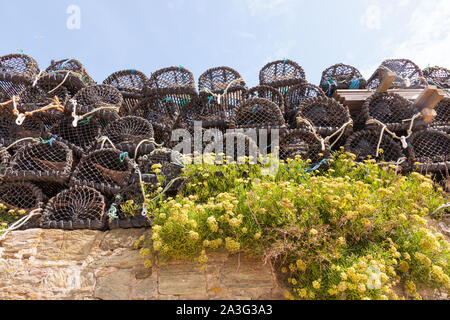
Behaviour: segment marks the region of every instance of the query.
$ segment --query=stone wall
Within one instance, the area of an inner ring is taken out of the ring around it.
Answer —
[[[146,269],[138,251],[134,249],[134,244],[139,237],[150,231],[143,229],[115,230],[106,232],[88,231],[34,230],[11,232],[0,246],[0,299],[125,299],[188,299],[283,299],[283,291],[278,285],[275,274],[268,265],[264,265],[261,259],[254,259],[244,256],[231,255],[225,252],[214,253],[205,268],[185,261],[176,261]]]

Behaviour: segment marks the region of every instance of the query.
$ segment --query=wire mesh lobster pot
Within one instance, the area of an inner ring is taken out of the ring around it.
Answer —
[[[8,165],[10,157],[10,155],[7,150],[4,150],[4,147],[1,143],[0,145],[0,170],[4,168]]]
[[[131,161],[124,153],[116,149],[103,149],[94,151],[83,157],[73,173],[69,185],[72,186],[83,186],[85,185],[94,188],[106,195],[114,195],[120,192],[122,188],[128,185],[131,175],[132,177],[133,167]]]
[[[216,161],[226,164],[225,160],[238,163],[242,162],[242,157],[248,157],[255,164],[260,154],[259,149],[255,139],[249,134],[237,131],[234,132],[228,132],[223,135],[221,139],[217,139],[212,143],[210,144],[209,149],[214,150],[216,157]]]
[[[54,89],[52,85],[41,80],[35,87],[31,86],[24,90],[19,96],[18,110],[20,113],[31,112],[35,113],[35,116],[41,119],[46,126],[51,126],[65,115],[61,110],[54,108],[47,110],[39,111],[43,108],[58,101],[61,106],[65,106],[69,98],[69,93],[66,87],[61,87]]]
[[[131,115],[140,117],[145,119],[151,123],[153,127],[155,141],[159,144],[163,143],[166,145],[170,142],[171,133],[175,125],[179,115],[179,110],[174,101],[165,99],[163,100],[155,96],[151,96],[146,98],[142,101],[132,110]]]
[[[285,105],[284,98],[280,91],[270,86],[266,85],[261,85],[252,88],[248,90],[246,98],[248,99],[259,98],[263,98],[271,101],[277,105],[280,109],[283,115],[285,112]]]
[[[80,158],[95,147],[97,139],[101,134],[102,128],[99,118],[96,115],[88,119],[80,121],[76,127],[72,126],[73,119],[69,117],[65,117],[51,127],[49,131],[44,136],[49,139],[53,138],[67,145],[72,150],[74,155],[78,158]]]
[[[301,129],[293,129],[291,130],[285,130],[280,137],[280,159],[284,160],[291,159],[295,159],[296,156],[300,156],[304,160],[310,159],[312,165],[315,165],[321,162],[321,161],[330,157],[330,147],[328,143],[324,143],[324,149],[321,143],[310,131]]]
[[[303,119],[308,120],[315,129],[318,134],[325,138],[336,134],[336,137],[330,140],[333,149],[337,149],[345,143],[345,139],[352,133],[352,125],[348,125],[344,128],[351,120],[348,108],[337,101],[333,99],[325,97],[318,97],[305,100],[298,106],[298,112],[296,116],[297,120],[297,127],[301,129],[309,128],[308,126],[300,121],[298,120]],[[341,135],[336,133],[340,130],[343,130]]]
[[[377,92],[368,98],[364,103],[361,109],[361,113],[359,117],[364,123],[372,119],[378,120],[387,126],[388,129],[392,131],[404,131],[409,129],[411,125],[411,119],[420,112],[413,104],[413,103],[395,93],[389,92]],[[412,129],[415,130],[426,127],[426,124],[422,118],[417,118],[412,125]],[[375,125],[367,125],[368,128],[378,125],[374,124]]]
[[[77,116],[81,116],[97,110],[95,113],[100,119],[111,121],[118,119],[119,117],[118,113],[123,102],[122,94],[115,88],[111,86],[102,84],[103,85],[94,85],[81,89],[67,105],[66,110],[67,114],[72,114],[76,108],[75,112]],[[73,100],[77,101],[75,107]]]
[[[21,139],[28,138],[37,138],[43,135],[45,131],[45,127],[42,121],[38,118],[34,116],[26,117],[22,125],[16,125],[16,116],[6,113],[8,114],[0,114],[0,143],[6,147],[17,141]],[[24,144],[20,144],[16,146],[23,145]]]
[[[423,70],[423,74],[425,78],[429,84],[437,85],[439,88],[450,89],[450,70],[441,67],[435,66],[437,67],[430,67]]]
[[[231,117],[229,127],[232,129],[245,128],[268,129],[279,129],[285,127],[285,121],[280,109],[274,102],[263,98],[255,98],[244,101],[240,104]]]
[[[155,146],[153,142],[154,134],[152,124],[148,121],[140,117],[130,116],[119,119],[110,123],[104,131],[103,135],[108,137],[117,149],[128,153],[132,157],[135,155],[136,149],[139,145],[137,156],[147,154],[153,151]],[[144,141],[145,140],[151,140],[149,141]]]
[[[61,183],[68,181],[72,170],[73,158],[72,150],[66,145],[60,142],[54,141],[50,141],[45,143],[39,142],[35,142],[24,145],[15,153],[4,170],[2,170],[3,178],[6,181],[48,182]]]
[[[27,213],[32,211],[36,209],[42,208],[44,200],[44,196],[42,190],[33,184],[25,182],[2,182],[0,185],[0,202],[9,209],[15,210],[16,211],[23,210]]]
[[[444,98],[435,106],[434,110],[436,111],[437,115],[435,119],[429,124],[429,126],[439,130],[445,129],[443,130],[446,131],[445,127],[450,126],[450,98]]]
[[[172,67],[161,69],[153,73],[147,83],[146,88],[146,95],[157,96],[159,99],[173,101],[179,109],[180,109],[194,97],[198,95],[195,88],[195,81],[192,73],[181,66],[179,67]]]
[[[296,127],[296,116],[298,112],[298,106],[304,101],[310,98],[322,97],[326,96],[320,87],[314,85],[305,81],[300,84],[295,85],[290,88],[287,92],[284,98],[286,107],[285,113],[284,113],[286,121],[291,127]]]
[[[213,111],[218,117],[217,112],[225,111],[225,119],[229,119],[233,111],[242,101],[246,99],[247,87],[245,82],[237,71],[228,67],[217,67],[208,70],[199,77],[199,95],[204,105],[205,103],[204,109]]]
[[[181,154],[175,151],[168,149],[156,149],[150,154],[143,156],[138,159],[138,165],[144,180],[148,182],[149,186],[153,185],[152,189],[156,189],[155,186],[158,182],[155,172],[154,165],[161,165],[161,172],[157,175],[164,176],[163,187],[168,189],[166,194],[176,194],[183,185],[183,179],[178,179],[182,174],[183,165],[181,161]]]
[[[92,86],[96,84],[94,80],[90,76],[81,62],[75,59],[63,59],[65,60],[52,61],[50,66],[46,69],[45,73],[45,78],[46,78],[55,85],[62,85],[66,87],[69,91],[72,98],[78,91],[87,86]]]
[[[334,92],[338,89],[365,89],[368,82],[364,79],[359,70],[352,66],[340,63],[332,66],[323,71],[320,85],[322,89],[327,95],[329,97],[333,96]]]
[[[305,74],[303,68],[295,62],[288,59],[284,59],[268,63],[266,66],[264,66],[260,72],[259,78],[260,80],[260,85],[268,85],[273,87],[280,91],[280,93],[284,96],[290,88],[295,85],[302,83],[305,79]]]
[[[356,161],[362,161],[368,159],[369,157],[378,161],[396,162],[404,156],[401,145],[388,134],[383,134],[380,145],[381,153],[380,151],[377,157],[377,149],[381,135],[381,129],[369,129],[356,132],[348,138],[345,146],[345,150],[356,155]]]
[[[419,131],[412,134],[408,141],[408,150],[410,163],[414,165],[413,167],[421,172],[435,172],[443,170],[448,170],[450,167],[450,136],[443,132],[432,129],[426,129],[428,130]],[[413,164],[419,163],[417,165]]]
[[[401,89],[410,88],[423,88],[426,84],[422,70],[413,62],[407,59],[390,59],[383,61],[381,65],[369,79],[367,82],[367,88],[373,90],[377,89],[380,85],[382,81],[381,76],[383,70],[395,72],[397,75],[396,79],[392,82],[391,88]]]
[[[123,97],[123,102],[119,112],[119,116],[124,116],[131,115],[131,112],[140,102],[144,97],[145,86],[148,80],[145,74],[137,70],[131,69],[133,70],[127,70],[119,71],[114,73],[104,80],[103,84],[109,85],[114,87],[119,90]]]
[[[190,102],[185,105],[181,110],[178,118],[176,127],[180,128],[184,128],[193,129],[195,122],[202,122],[202,128],[219,128],[223,130],[227,127],[227,120],[226,111],[223,106],[218,104],[214,101],[208,102],[201,98],[193,98]]]
[[[37,62],[32,58],[23,54],[11,54],[0,57],[0,103],[8,100],[14,96],[18,96],[21,92],[31,85],[39,72],[39,68]]]
[[[106,227],[105,203],[104,196],[99,192],[92,188],[84,186],[77,186],[63,191],[49,201],[42,214],[41,220],[42,228],[47,229],[80,230],[84,229],[97,230],[104,230]]]

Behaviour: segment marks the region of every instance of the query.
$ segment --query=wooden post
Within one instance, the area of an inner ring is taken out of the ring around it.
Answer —
[[[429,85],[422,93],[413,104],[422,112],[422,114],[425,122],[428,123],[432,122],[437,115],[436,111],[434,109],[437,104],[446,96],[443,90],[439,89],[435,86]]]
[[[397,75],[395,72],[384,70],[380,70],[380,74],[381,82],[380,86],[377,88],[377,92],[383,92],[388,90],[391,86],[394,80],[396,79]]]

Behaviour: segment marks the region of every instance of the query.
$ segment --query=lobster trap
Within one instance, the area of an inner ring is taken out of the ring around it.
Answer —
[[[205,109],[213,110],[215,115],[219,116],[218,111],[219,112],[225,112],[225,114],[220,116],[225,116],[225,119],[229,119],[234,109],[238,106],[241,101],[245,100],[247,91],[247,87],[245,82],[237,71],[228,67],[217,67],[208,70],[199,77],[198,88],[199,86],[199,95],[202,100]]]
[[[119,71],[114,73],[104,80],[103,84],[112,86],[119,90],[123,97],[123,102],[119,112],[120,116],[124,116],[131,115],[131,111],[135,108],[144,97],[145,86],[148,80],[145,74],[137,70],[131,69],[133,70],[127,70]]]
[[[448,170],[450,167],[450,136],[442,131],[431,129],[416,132],[408,139],[408,150],[410,163],[413,164],[414,168],[422,172],[436,172],[442,170]]]
[[[9,163],[2,172],[3,178],[6,181],[48,182],[63,183],[69,179],[72,169],[73,159],[73,155],[68,146],[60,142],[51,140],[49,141],[35,142],[29,143],[19,149],[10,160]]]
[[[128,185],[133,172],[133,166],[131,161],[127,154],[115,149],[103,149],[94,151],[87,155],[85,155],[75,169],[70,181],[70,186],[83,186],[85,185],[94,188],[106,195],[113,195],[119,193],[121,189]]]
[[[186,128],[190,130],[194,127],[195,122],[202,121],[202,127],[207,128],[219,128],[224,129],[227,125],[227,115],[226,111],[223,106],[214,101],[207,101],[203,98],[194,98],[188,103],[180,110],[180,114],[178,118],[176,127],[181,128]]]
[[[268,85],[273,87],[280,91],[283,97],[289,89],[289,88],[295,85],[302,83],[305,79],[305,73],[302,67],[295,62],[288,59],[283,59],[285,60],[280,60],[269,63],[261,69],[259,77],[260,81],[260,85]]]
[[[450,89],[450,70],[441,67],[435,66],[437,67],[429,67],[423,70],[423,74],[428,83],[434,85],[438,86],[439,88],[446,89]]]
[[[23,90],[32,85],[35,78],[39,73],[39,68],[37,62],[32,58],[23,54],[11,54],[0,57],[0,103],[8,100],[14,96],[18,96]]]
[[[356,132],[349,137],[346,142],[345,150],[355,155],[356,155],[356,161],[362,161],[371,158],[379,161],[396,162],[404,156],[400,143],[392,138],[390,135],[382,134],[381,129],[369,129]]]
[[[154,134],[152,124],[143,118],[134,116],[126,116],[110,123],[104,131],[103,135],[109,138],[116,148],[124,152],[127,152],[132,158],[134,155],[137,150],[137,155],[142,155],[147,154],[154,150],[155,143],[154,142]]]
[[[320,85],[322,89],[327,95],[329,97],[333,96],[334,92],[338,89],[365,89],[368,82],[364,79],[359,70],[352,66],[340,63],[332,66],[323,71]]]
[[[359,118],[370,127],[369,122],[378,121],[385,125],[390,131],[405,131],[410,129],[416,130],[427,125],[421,117],[419,110],[413,104],[413,103],[395,93],[389,92],[378,92],[369,97],[363,104]]]
[[[96,84],[94,80],[90,76],[86,70],[81,62],[75,59],[63,59],[65,60],[53,61],[51,62],[50,66],[46,69],[44,78],[45,78],[56,86],[61,85],[65,86],[69,91],[71,96],[74,96],[78,91],[87,86],[92,86]]]
[[[291,159],[295,159],[298,155],[304,160],[310,159],[313,166],[321,162],[322,160],[330,158],[330,147],[328,143],[324,143],[324,145],[315,137],[313,133],[307,130],[299,129],[293,129],[291,130],[285,130],[280,137],[280,159],[284,160]]]
[[[27,213],[32,211],[43,207],[43,203],[45,199],[44,195],[41,189],[33,184],[25,182],[2,182],[0,185],[0,203],[4,205],[6,208],[11,209],[17,211],[23,210]]]
[[[195,82],[193,74],[188,70],[181,66],[177,67],[172,67],[161,69],[153,73],[147,82],[146,89],[146,95],[155,96],[163,100],[173,101],[179,109],[180,109],[194,97],[198,95],[195,88]]]
[[[384,61],[375,72],[369,79],[367,82],[367,88],[372,90],[376,90],[380,86],[382,82],[382,72],[385,71],[396,72],[396,77],[391,86],[392,88],[399,89],[423,88],[427,85],[422,71],[415,63],[407,59],[389,59]]]
[[[310,98],[325,97],[325,93],[319,87],[305,81],[293,86],[288,90],[284,98],[286,107],[285,113],[285,118],[287,123],[292,127],[296,127],[296,116],[298,112],[298,108],[301,103]]]
[[[435,106],[434,110],[435,110],[437,115],[436,117],[429,125],[434,128],[440,130],[444,129],[444,131],[446,131],[445,127],[450,126],[450,98],[444,98]]]
[[[85,120],[80,121],[76,127],[73,126],[73,118],[65,117],[51,127],[49,131],[44,135],[49,139],[53,138],[67,145],[73,152],[76,157],[80,158],[92,149],[101,133],[102,127],[98,117],[93,116]]]
[[[353,121],[352,120],[348,108],[337,101],[333,99],[325,97],[317,97],[304,100],[298,107],[298,112],[296,116],[297,127],[301,129],[310,129],[325,139],[325,140],[330,142],[332,148],[338,148],[345,142],[343,142],[352,132]]]
[[[70,100],[66,107],[66,113],[71,114],[74,118],[77,117],[81,120],[86,120],[88,115],[95,114],[100,118],[109,121],[118,119],[119,117],[118,113],[123,102],[122,94],[115,88],[111,86],[102,84],[103,85],[95,85],[83,88],[74,96],[73,100]]]
[[[42,228],[47,229],[79,230],[83,229],[98,230],[103,230],[106,228],[105,201],[103,195],[95,189],[84,186],[77,186],[63,191],[49,201],[44,210],[41,217]]]
[[[151,96],[146,98],[142,101],[132,110],[131,115],[140,117],[147,120],[152,124],[154,132],[154,138],[156,143],[160,144],[164,143],[165,144],[169,143],[172,131],[175,125],[179,115],[179,110],[174,101],[165,99],[161,99],[155,96]]]
[[[284,98],[280,91],[270,86],[266,85],[261,85],[252,88],[248,90],[247,95],[247,99],[262,98],[269,100],[276,104],[280,109],[283,115],[285,112],[285,107]]]
[[[232,129],[245,128],[268,129],[277,129],[285,127],[285,121],[280,109],[274,102],[263,98],[255,98],[244,101],[240,104],[231,117],[229,127]]]
[[[38,118],[34,116],[26,117],[22,125],[18,125],[16,122],[16,117],[12,114],[6,113],[8,114],[1,114],[0,119],[0,143],[6,147],[17,141],[21,139],[28,138],[37,138],[43,135],[45,131],[45,127],[43,122]]]

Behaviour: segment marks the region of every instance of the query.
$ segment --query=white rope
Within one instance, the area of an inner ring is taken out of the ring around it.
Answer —
[[[1,237],[0,238],[0,242],[2,242],[6,237],[9,232],[16,230],[23,226],[25,223],[33,217],[41,214],[42,208],[31,211],[27,216],[25,216],[23,217],[11,225],[8,229],[4,230],[0,230],[0,233],[3,233]]]
[[[213,93],[210,89],[206,88],[202,88],[199,92],[205,92],[212,96],[216,98],[219,105],[221,104],[221,98],[227,95],[228,90],[230,89],[233,84],[242,82],[244,81],[241,77],[230,82],[224,91],[223,94],[217,94]]]
[[[443,205],[439,207],[431,214],[433,216],[434,215],[438,212],[446,208],[450,208],[450,202],[447,202],[449,203]]]
[[[103,106],[95,109],[89,112],[82,115],[77,115],[76,111],[77,105],[77,101],[71,98],[70,102],[72,103],[73,107],[72,113],[71,115],[74,119],[72,124],[73,128],[78,126],[78,122],[99,111],[104,110],[112,110],[118,112],[119,112],[120,108],[115,106],[104,103],[101,103],[105,105]]]
[[[161,144],[157,144],[154,138],[150,138],[152,139],[145,139],[143,140],[137,145],[134,156],[134,161],[136,161],[138,153],[138,151],[142,144],[146,142],[151,143],[155,146],[159,148],[162,148],[163,145]]]
[[[97,139],[97,143],[100,143],[101,145],[100,149],[103,150],[106,142],[107,142],[114,148],[112,149],[116,149],[115,145],[113,143],[109,138],[110,137],[104,136],[101,137]]]
[[[39,142],[40,140],[36,138],[28,137],[26,138],[24,138],[16,141],[7,147],[0,150],[0,153],[2,153],[8,150],[14,146],[15,145],[21,142],[26,141],[32,141]]]

